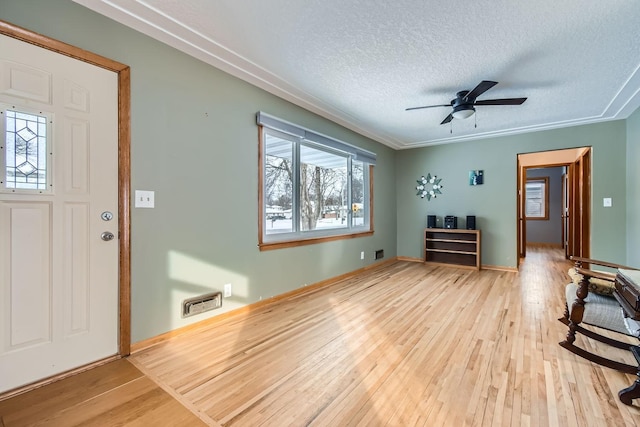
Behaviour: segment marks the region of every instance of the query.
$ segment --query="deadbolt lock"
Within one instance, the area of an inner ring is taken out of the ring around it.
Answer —
[[[103,232],[101,235],[101,239],[104,241],[110,241],[114,239],[114,234],[110,232]]]

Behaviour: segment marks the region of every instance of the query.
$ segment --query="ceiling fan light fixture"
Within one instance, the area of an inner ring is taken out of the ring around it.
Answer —
[[[456,107],[452,113],[452,116],[456,119],[466,119],[470,117],[474,114],[475,110],[476,109],[471,106],[459,106],[461,107]]]
[[[464,90],[456,92],[456,98],[451,100],[450,104],[429,105],[416,107],[407,108],[406,110],[415,110],[436,107],[452,107],[452,111],[442,121],[440,125],[451,123],[452,119],[464,120],[475,114],[475,106],[522,105],[527,99],[526,97],[516,98],[490,99],[484,99],[477,102],[477,98],[499,83],[492,81],[482,80],[472,91]]]

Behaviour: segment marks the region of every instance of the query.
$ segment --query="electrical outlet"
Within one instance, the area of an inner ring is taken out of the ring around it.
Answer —
[[[224,297],[231,297],[232,295],[232,287],[231,283],[229,283],[224,285]]]
[[[360,258],[362,260],[364,260],[364,256],[365,252],[363,251],[361,251]]]

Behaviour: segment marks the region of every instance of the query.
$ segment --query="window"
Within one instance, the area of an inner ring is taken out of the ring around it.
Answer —
[[[541,177],[539,178],[527,178],[525,190],[526,204],[526,219],[537,220],[549,220],[548,205],[549,203],[548,188],[549,177]]]
[[[371,190],[371,167],[375,162],[375,154],[307,130],[258,112],[258,123],[261,127],[260,192],[261,196],[260,233],[260,249],[272,249],[372,233]]]
[[[47,125],[49,121],[46,116],[8,109],[3,109],[2,114],[4,118],[3,123],[5,144],[0,146],[1,162],[3,174],[1,190],[13,192],[35,190],[42,193],[48,189],[48,162]]]

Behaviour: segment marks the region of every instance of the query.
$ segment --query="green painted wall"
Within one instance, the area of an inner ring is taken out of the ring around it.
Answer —
[[[397,152],[396,183],[398,214],[398,255],[418,258],[422,256],[422,232],[426,225],[426,216],[430,214],[440,216],[455,215],[463,218],[467,215],[477,215],[477,227],[482,230],[482,264],[492,266],[515,267],[517,239],[516,218],[517,154],[585,146],[593,146],[592,256],[614,262],[626,262],[626,192],[625,158],[626,152],[626,132],[625,121],[611,122],[443,145]],[[443,195],[429,201],[416,197],[416,179],[428,173],[434,174],[443,179]],[[469,170],[484,169],[484,185],[470,186],[468,182]],[[602,197],[612,197],[613,208],[602,208]]]
[[[562,217],[563,171],[564,167],[546,167],[546,168],[527,169],[527,178],[548,177],[548,183],[547,193],[548,199],[548,219],[532,219],[526,221],[526,231],[527,243],[540,243],[553,244],[558,246],[562,246],[562,230],[563,224]]]
[[[384,248],[386,258],[396,257],[395,151],[324,119],[67,0],[0,0],[0,18],[26,28],[94,52],[131,66],[132,98],[132,189],[155,190],[155,209],[132,209],[132,340],[136,342],[222,312],[373,264],[374,250]],[[258,131],[254,120],[259,110],[378,153],[378,162],[374,169],[375,233],[372,237],[351,239],[295,248],[260,252],[257,247]],[[225,299],[223,309],[186,319],[180,317],[180,304],[183,299],[222,288],[225,283],[233,283],[234,298]],[[366,260],[360,261],[360,251],[366,251]]]
[[[627,173],[627,258],[626,264],[631,266],[640,267],[640,108],[626,120],[627,126],[627,155],[626,159]]]
[[[421,258],[422,236],[427,214],[464,216],[475,213],[483,236],[483,264],[515,267],[516,241],[516,154],[581,146],[592,146],[594,162],[592,244],[594,257],[639,265],[638,239],[630,239],[627,246],[625,225],[637,235],[640,228],[640,186],[636,167],[640,159],[640,112],[636,112],[629,120],[446,145],[397,152],[302,109],[67,0],[0,0],[0,18],[132,66],[132,189],[155,190],[157,208],[132,210],[132,335],[135,342],[204,318],[209,314],[181,320],[178,307],[183,299],[233,283],[235,294],[215,314],[370,265],[375,249],[384,249],[386,258],[401,256]],[[257,131],[254,114],[260,110],[378,153],[378,164],[374,170],[375,236],[265,252],[257,250]],[[443,177],[444,195],[428,202],[415,196],[416,179],[429,172]],[[468,170],[484,169],[486,184],[474,187],[468,186]],[[613,208],[602,209],[602,197],[613,197]],[[366,261],[359,260],[360,251],[366,251]]]

